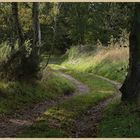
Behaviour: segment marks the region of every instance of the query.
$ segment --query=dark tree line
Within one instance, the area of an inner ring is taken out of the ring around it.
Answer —
[[[71,45],[84,44],[95,44],[99,41],[107,46],[112,36],[117,42],[121,36],[122,31],[125,30],[128,32],[130,31],[130,23],[134,5],[133,3],[58,3],[62,6],[55,8],[56,3],[40,3],[40,15],[39,15],[42,40],[41,52],[49,51],[53,43],[53,32],[52,27],[54,27],[54,17],[57,13],[57,31],[55,43],[55,49],[63,54]],[[19,18],[24,36],[25,40],[29,39],[32,40],[33,33],[32,30],[32,3],[18,3],[18,10]],[[10,32],[16,28],[14,23],[10,23],[13,25],[13,29],[11,29],[9,25],[9,21],[11,16],[11,8],[9,3],[4,3],[6,4],[1,3],[2,15],[1,13],[2,18],[0,20],[0,24],[6,25],[4,29],[2,25],[2,28],[4,36],[1,36],[0,43],[4,40],[10,40],[11,37],[14,41],[17,39],[15,34],[11,36]]]

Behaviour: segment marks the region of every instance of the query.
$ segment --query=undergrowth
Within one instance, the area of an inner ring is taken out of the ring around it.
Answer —
[[[63,96],[64,94],[68,94],[73,92],[75,90],[75,86],[69,81],[65,78],[61,76],[57,73],[53,71],[47,70],[48,71],[44,72],[43,77],[41,81],[31,82],[33,81],[23,82],[2,82],[1,80],[0,85],[0,115],[4,114],[8,114],[13,112],[13,111],[22,109],[30,106],[30,105],[38,103],[45,100],[48,100],[57,98],[59,96]]]
[[[103,120],[102,121],[99,127],[99,132],[98,137],[120,137],[118,138],[125,137],[140,137],[140,114],[139,110],[136,106],[135,104],[126,104],[120,103],[120,101],[119,100],[115,100],[115,101],[111,103],[105,111]]]

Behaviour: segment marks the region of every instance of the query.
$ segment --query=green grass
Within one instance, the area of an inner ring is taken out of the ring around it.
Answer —
[[[127,62],[123,61],[117,61],[119,62],[115,61],[111,62],[110,63],[104,60],[105,61],[103,61],[99,64],[92,70],[91,71],[91,72],[95,73],[99,75],[102,75],[103,76],[119,82],[123,82],[126,76],[126,72]],[[90,70],[88,71],[90,72]]]
[[[66,67],[69,69],[81,72],[85,72],[97,74],[111,79],[116,81],[123,82],[127,73],[128,59],[128,48],[122,48],[116,47],[118,48],[112,48],[96,50],[88,52],[79,52],[77,48],[72,48],[69,50],[68,57],[61,65]]]
[[[55,72],[51,72],[47,71],[48,74],[44,75],[42,81],[30,82],[7,82],[9,83],[1,82],[0,85],[0,115],[4,114],[8,114],[13,112],[13,111],[22,109],[28,107],[33,104],[46,100],[54,99],[59,96],[63,96],[64,94],[68,94],[74,91],[75,90],[75,86],[69,81],[65,78],[60,76],[59,74]]]
[[[92,106],[93,106],[99,102],[99,101],[103,100],[108,97],[114,94],[115,90],[114,86],[111,84],[94,76],[94,75],[83,73],[78,73],[71,71],[67,72],[79,80],[88,85],[90,89],[89,93],[83,94],[84,95],[75,96],[70,99],[65,101],[54,107],[48,110],[39,118],[38,119],[35,124],[34,124],[30,127],[26,128],[18,137],[71,137],[71,132],[74,128],[75,130],[75,120],[78,118]]]
[[[108,106],[108,107],[105,112],[104,118],[103,119],[99,127],[99,132],[98,137],[132,137],[140,137],[140,110],[136,110],[136,105],[132,104],[125,104],[119,103],[121,102],[117,100]]]

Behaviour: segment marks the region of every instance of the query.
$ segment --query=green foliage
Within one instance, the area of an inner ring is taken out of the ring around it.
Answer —
[[[117,3],[97,3],[99,4],[95,4],[95,6],[93,6],[95,9],[93,17],[93,29],[94,27],[93,33],[95,37],[95,40],[100,40],[103,44],[107,45],[110,40],[111,36],[116,39],[116,43],[118,41],[121,35],[122,29],[126,29],[128,32],[130,29],[131,18],[133,14],[133,3],[129,4]]]
[[[67,47],[68,49],[73,43],[74,45],[81,44],[89,44],[94,43],[95,45],[99,39],[103,44],[108,44],[109,41],[112,35],[116,40],[114,41],[118,41],[121,36],[121,32],[125,29],[128,33],[130,29],[130,22],[133,11],[133,4],[111,3],[58,3],[62,6],[57,6],[57,3],[41,3],[40,6],[40,21],[41,25],[42,37],[43,46],[41,49],[42,51],[46,50],[49,51],[53,44],[55,47],[54,47],[57,51],[64,52],[65,52]],[[24,31],[25,35],[26,38],[27,36],[31,38],[32,33],[31,32],[31,4],[29,3],[25,4],[21,3],[20,6],[20,12],[19,10],[20,18]],[[54,44],[53,43],[53,37],[54,17],[58,18],[57,19],[56,28],[56,35],[55,44]]]
[[[121,103],[117,100],[116,100],[112,102],[113,103],[109,105],[105,112],[104,118],[103,119],[99,127],[99,132],[98,137],[110,137],[115,138],[128,137],[132,138],[135,137],[140,137],[140,117],[140,113],[135,104],[123,104]]]
[[[4,61],[10,54],[11,53],[11,49],[7,42],[2,42],[4,43],[0,44],[0,62]]]
[[[42,39],[42,43],[41,52],[49,51],[53,44],[55,49],[55,50],[64,53],[71,45],[88,44],[96,44],[98,40],[106,45],[110,41],[111,37],[115,38],[116,43],[120,39],[122,30],[130,31],[130,22],[133,15],[133,10],[134,4],[132,3],[127,4],[119,3],[40,3],[40,19]],[[17,40],[17,36],[14,30],[16,25],[13,24],[11,9],[11,3],[0,3],[1,14],[0,19],[0,30],[1,28],[0,43],[7,40],[11,44]],[[19,3],[19,19],[21,23],[25,39],[32,39],[32,3]],[[54,20],[55,16],[57,20],[56,25],[55,44],[53,40],[54,33],[53,29],[54,25]]]
[[[102,75],[111,79],[121,82],[123,82],[124,78],[125,79],[127,72],[127,62],[125,61],[115,62],[117,61],[112,62],[111,64],[109,63],[105,60],[102,61],[102,62],[98,64],[95,68],[90,71],[99,75]]]
[[[29,57],[32,51],[31,45],[32,45],[30,40],[25,40],[25,44],[24,42],[26,51],[26,57]]]
[[[78,47],[71,47],[71,49],[67,52],[68,54],[68,58],[69,60],[73,60],[74,58],[78,57],[79,53],[79,51]]]
[[[10,58],[11,52],[11,51],[15,52],[19,50],[18,41],[16,41],[14,45],[14,49],[12,51],[10,44],[6,41],[0,44],[0,62],[2,62],[6,60],[6,58],[7,60],[9,56]],[[26,40],[25,42],[25,46],[27,53],[27,57],[30,55],[31,51],[31,46],[30,48],[31,44],[31,41],[30,40]]]
[[[78,95],[80,96],[75,96],[68,100],[64,101],[64,102],[59,104],[55,107],[51,108],[44,113],[40,118],[38,118],[37,122],[30,127],[24,130],[24,132],[18,135],[20,136],[17,137],[71,137],[71,133],[74,128],[75,130],[75,120],[79,117],[91,107],[98,103],[99,101],[103,100],[108,97],[114,94],[115,90],[113,85],[92,75],[84,73],[80,73],[71,71],[67,72],[79,80],[88,85],[90,89],[89,93]]]

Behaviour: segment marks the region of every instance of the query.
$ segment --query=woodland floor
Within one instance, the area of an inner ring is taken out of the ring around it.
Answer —
[[[0,118],[0,137],[15,137],[19,134],[24,130],[24,128],[28,127],[35,123],[37,118],[42,115],[45,111],[55,106],[60,103],[70,99],[74,96],[78,96],[82,94],[87,94],[85,93],[89,92],[89,87],[81,82],[70,75],[62,72],[59,72],[60,75],[63,76],[72,82],[76,86],[76,90],[73,94],[62,96],[55,99],[57,100],[53,100],[42,102],[25,110],[20,111],[15,113],[12,115],[5,116]],[[92,107],[80,116],[81,117],[76,120],[76,126],[72,133],[71,137],[97,137],[98,125],[102,118],[102,115],[103,111],[108,104],[114,99],[116,98],[120,98],[120,94],[118,89],[120,85],[119,83],[113,81],[103,77],[99,76],[96,76],[99,78],[103,80],[106,82],[113,84],[117,90],[117,93],[112,96],[111,96],[104,100],[100,101],[94,106]]]

